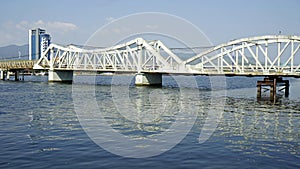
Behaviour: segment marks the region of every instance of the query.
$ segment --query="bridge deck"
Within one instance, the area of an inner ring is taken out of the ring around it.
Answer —
[[[184,57],[179,57],[159,40],[149,41],[139,38],[129,41],[125,43],[110,47],[90,50],[52,44],[46,50],[43,55],[35,65],[33,69],[65,70],[86,71],[111,72],[122,73],[122,72],[143,73],[177,74],[192,75],[214,75],[237,76],[285,76],[300,77],[300,36],[278,35],[263,36],[239,39],[215,46],[196,55],[187,59]],[[182,60],[184,58],[187,60]]]
[[[33,67],[36,62],[37,61],[29,60],[9,60],[5,61],[0,61],[0,69],[8,70],[15,69],[33,69]]]

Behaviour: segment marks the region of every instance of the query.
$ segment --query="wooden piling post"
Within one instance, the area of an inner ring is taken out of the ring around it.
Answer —
[[[257,98],[261,98],[261,82],[260,84],[258,80],[257,85]]]
[[[272,100],[276,100],[276,89],[277,83],[276,82],[276,78],[275,78],[271,80],[272,82],[270,85],[270,99]]]
[[[287,79],[285,82],[285,97],[288,97],[289,95],[289,81]]]
[[[282,80],[282,77],[267,77],[262,81],[257,81],[257,98],[261,98],[262,91],[261,90],[262,86],[266,86],[270,87],[270,100],[276,100],[277,92],[277,85],[281,85],[280,86],[284,85],[285,95],[285,97],[288,97],[289,93],[289,80]]]

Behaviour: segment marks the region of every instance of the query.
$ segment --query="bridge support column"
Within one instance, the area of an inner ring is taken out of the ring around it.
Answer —
[[[262,90],[261,83],[260,85],[258,81],[257,83],[257,98],[261,98],[261,88]]]
[[[289,80],[284,80],[284,84],[285,88],[284,91],[285,89],[285,97],[288,97],[289,95],[289,88],[290,84],[289,86]]]
[[[49,70],[48,81],[51,82],[72,82],[73,78],[73,71],[69,70]]]
[[[19,71],[17,69],[14,73],[15,81],[19,81]]]
[[[0,68],[0,80],[5,80],[4,71],[5,70],[1,70]]]
[[[8,80],[9,80],[9,74],[7,70],[2,70],[1,73],[1,80],[5,80],[3,81]],[[7,78],[8,78],[8,79],[7,80]]]
[[[158,74],[154,73],[138,73],[135,77],[135,85],[139,86],[143,86],[158,85],[162,85],[162,74],[156,73]]]
[[[24,70],[21,70],[21,75],[22,75],[20,79],[20,80],[24,81]]]
[[[257,98],[261,98],[261,94],[262,86],[265,86],[270,87],[270,100],[276,100],[277,86],[282,87],[284,88],[279,89],[279,91],[284,90],[284,93],[285,97],[288,97],[289,93],[289,80],[283,80],[282,77],[267,77],[262,81],[257,81]]]
[[[10,74],[8,70],[5,72],[5,76],[6,80],[10,80]]]

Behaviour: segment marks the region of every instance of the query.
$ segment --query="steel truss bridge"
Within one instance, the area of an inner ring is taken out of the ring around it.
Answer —
[[[287,76],[300,77],[300,36],[272,35],[262,36],[238,39],[218,45],[185,60],[178,56],[173,52],[159,40],[151,41],[147,41],[141,38],[134,39],[125,43],[107,48],[91,49],[86,49],[73,46],[64,46],[51,44],[43,54],[39,61],[34,65],[34,69],[48,69],[54,71],[68,71],[72,70],[79,71],[91,71],[123,73],[129,72],[134,73],[184,74],[203,75],[249,76]]]

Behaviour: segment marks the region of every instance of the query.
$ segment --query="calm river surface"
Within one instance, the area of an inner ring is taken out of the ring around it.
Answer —
[[[181,77],[185,83],[179,87],[170,76],[163,76],[163,87],[143,87],[127,86],[123,84],[124,78],[128,80],[132,76],[125,76],[116,78],[111,86],[111,76],[100,76],[96,78],[96,85],[82,83],[92,77],[77,77],[77,86],[84,88],[93,88],[97,105],[107,123],[112,126],[114,130],[130,138],[151,138],[164,132],[175,122],[177,113],[183,105],[189,104],[187,111],[191,110],[192,117],[196,118],[186,136],[169,150],[160,149],[161,153],[147,158],[133,158],[117,155],[98,144],[84,128],[75,107],[86,102],[84,97],[77,99],[74,94],[74,84],[50,83],[46,81],[47,77],[40,76],[32,77],[27,76],[24,82],[0,81],[0,168],[119,168],[300,168],[300,79],[290,78],[290,98],[280,98],[274,103],[267,101],[257,101],[256,96],[256,81],[262,78],[232,77],[222,79],[226,81],[226,93],[216,97],[214,92],[225,91],[221,89],[211,90],[210,77],[196,77],[197,88],[189,87],[191,77]],[[223,110],[215,119],[218,123],[211,136],[203,143],[199,142],[199,136],[202,132],[211,110]],[[113,141],[103,130],[98,132],[102,132],[101,139],[108,142]],[[182,98],[180,88],[191,94],[186,98]],[[124,144],[116,148],[123,152],[129,148]],[[162,140],[153,141],[159,145],[163,145]],[[140,146],[138,153],[143,153],[144,147]],[[124,96],[113,95],[112,90],[116,93]],[[126,111],[123,115],[118,111]],[[125,98],[123,103],[121,98]],[[128,117],[136,119],[126,119]],[[136,109],[139,113],[135,114]],[[128,95],[126,100],[126,91]]]

